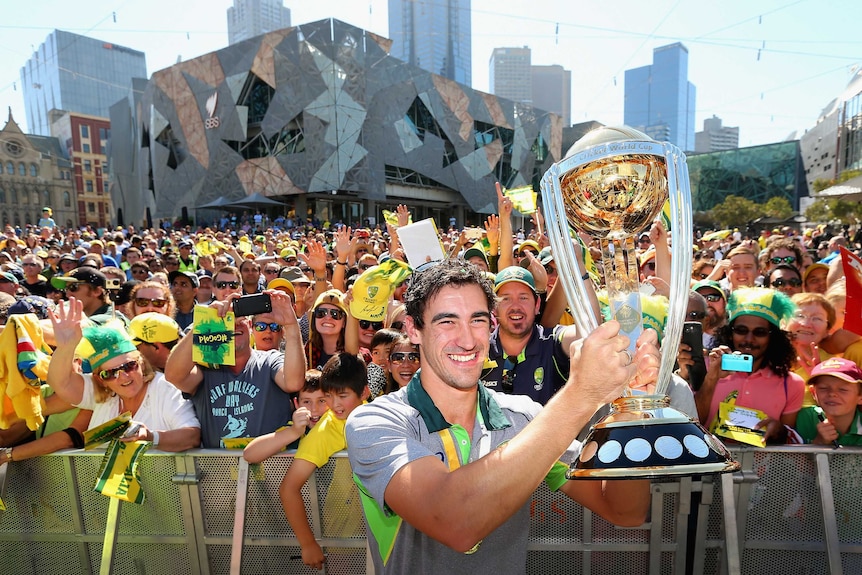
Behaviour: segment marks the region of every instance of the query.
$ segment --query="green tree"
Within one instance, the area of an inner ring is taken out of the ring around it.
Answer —
[[[764,211],[768,216],[783,220],[789,218],[793,213],[792,207],[789,201],[785,198],[776,196],[769,199],[764,206]]]
[[[826,223],[833,219],[833,216],[829,200],[823,199],[818,199],[807,208],[804,214],[807,219],[811,222]]]
[[[711,218],[723,228],[744,227],[751,221],[762,215],[763,207],[748,199],[737,196],[727,196],[723,202],[715,206],[710,212]]]

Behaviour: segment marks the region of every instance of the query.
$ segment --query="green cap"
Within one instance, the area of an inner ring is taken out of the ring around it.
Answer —
[[[727,297],[724,291],[718,282],[713,280],[701,280],[694,284],[694,285],[691,289],[697,292],[702,288],[709,288],[717,291],[722,297],[726,301]]]
[[[495,294],[505,284],[511,282],[518,282],[528,286],[534,292],[536,291],[535,282],[532,274],[527,270],[518,266],[510,266],[497,273],[494,288]]]

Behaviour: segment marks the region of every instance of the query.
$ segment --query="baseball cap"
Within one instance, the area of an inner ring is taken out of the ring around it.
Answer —
[[[808,383],[813,384],[815,377],[827,375],[836,377],[850,383],[862,383],[862,372],[855,362],[844,358],[832,357],[815,366],[812,370]]]
[[[517,252],[519,253],[523,252],[524,248],[529,247],[533,248],[537,253],[541,250],[537,242],[533,240],[526,240],[520,244],[519,244]]]
[[[189,279],[191,283],[194,288],[199,288],[199,279],[196,274],[192,272],[175,270],[171,272],[168,276],[169,284],[173,284],[174,280],[179,277],[183,276]]]
[[[33,313],[40,319],[49,319],[49,311],[53,311],[55,307],[53,302],[43,297],[35,296],[30,295],[23,298],[17,301],[8,308],[7,315],[26,314]]]
[[[293,258],[297,257],[297,254],[295,249],[291,248],[285,248],[281,250],[280,255],[281,259]]]
[[[699,290],[703,288],[709,288],[714,290],[718,292],[726,302],[726,295],[724,291],[718,282],[713,280],[701,280],[694,284],[693,288],[691,289],[699,293]]]
[[[196,275],[199,279],[208,278],[212,279],[213,277],[213,273],[209,270],[201,268],[202,269],[198,269],[195,273]]]
[[[116,292],[113,300],[116,305],[123,305],[129,303],[131,300],[130,295],[133,288],[141,282],[137,280],[128,280],[121,285],[120,289]]]
[[[129,324],[129,332],[133,341],[136,345],[142,342],[147,343],[166,343],[177,341],[182,335],[179,326],[173,319],[159,312],[147,312],[134,317]]]
[[[546,247],[542,249],[538,256],[540,263],[544,266],[553,261],[554,260],[550,245]]]
[[[11,273],[6,271],[0,271],[0,282],[4,281],[15,284],[19,284],[19,280]]]
[[[279,277],[272,280],[267,284],[266,289],[275,289],[284,288],[290,292],[291,294],[295,294],[295,290],[292,283],[288,280],[284,278]]]
[[[183,240],[179,242],[178,247],[178,248],[182,249],[183,248],[192,248],[193,246],[192,242],[188,240]]]
[[[60,262],[65,261],[69,261],[73,262],[78,265],[78,257],[77,259],[74,255],[67,253],[62,255],[61,256],[59,260]]]
[[[105,288],[107,283],[107,277],[97,269],[87,266],[74,269],[62,276],[55,276],[51,278],[51,285],[57,289],[64,290],[69,283],[86,283],[96,287]]]
[[[534,293],[536,290],[533,275],[527,270],[518,266],[511,266],[502,270],[496,274],[494,289],[495,293],[505,284],[511,282],[518,282],[528,286]]]
[[[307,279],[305,275],[298,266],[293,266],[291,267],[287,267],[281,270],[279,277],[288,281],[293,282],[302,279]]]
[[[806,268],[803,274],[803,283],[806,281],[811,273],[812,272],[817,269],[823,269],[829,271],[830,266],[827,264],[817,262],[813,263]]]
[[[488,260],[487,256],[485,252],[482,248],[478,247],[471,247],[464,252],[463,260],[468,261],[473,257],[481,257],[485,262],[487,266]]]

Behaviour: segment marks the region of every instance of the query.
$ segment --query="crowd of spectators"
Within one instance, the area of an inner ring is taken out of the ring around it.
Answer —
[[[163,451],[240,446],[252,462],[298,445],[297,458],[281,487],[287,517],[302,544],[304,563],[319,568],[325,559],[306,522],[298,490],[311,473],[344,445],[344,424],[353,408],[408,387],[420,378],[419,365],[435,365],[420,344],[421,319],[404,306],[406,294],[419,271],[394,287],[382,321],[362,320],[351,315],[352,286],[362,276],[398,259],[416,269],[427,262],[407,262],[397,232],[411,220],[408,206],[400,205],[393,214],[397,222],[373,226],[352,226],[259,215],[243,220],[227,214],[209,227],[173,226],[145,229],[128,226],[98,234],[93,229],[60,229],[43,211],[42,227],[5,228],[0,245],[0,320],[4,347],[20,343],[22,330],[30,330],[37,355],[52,356],[45,374],[30,370],[30,385],[41,383],[39,415],[4,412],[0,434],[0,465],[82,445],[82,432],[127,411],[140,426],[126,441],[147,441]],[[704,358],[693,357],[691,347],[681,344],[671,401],[708,427],[714,426],[720,403],[729,400],[766,414],[758,427],[768,443],[862,444],[862,391],[860,318],[845,318],[847,290],[839,248],[860,253],[859,232],[820,225],[801,231],[787,227],[746,234],[736,230],[697,233],[687,320],[701,324]],[[487,327],[489,349],[479,379],[480,387],[501,394],[523,395],[546,405],[569,381],[573,344],[582,337],[574,323],[539,212],[533,215],[531,229],[514,229],[513,203],[498,190],[498,211],[476,226],[442,228],[439,239],[446,257],[475,264],[493,291],[495,306]],[[224,316],[238,297],[265,292],[271,296],[272,311],[236,319],[234,366],[202,365],[192,360],[194,307],[210,306]],[[644,304],[645,324],[663,335],[670,278],[669,246],[674,237],[658,222],[636,239],[640,281],[655,288]],[[603,313],[603,266],[586,266],[593,307]],[[733,353],[753,356],[750,373],[723,370],[721,356]],[[598,238],[580,237],[582,264],[602,259]]]

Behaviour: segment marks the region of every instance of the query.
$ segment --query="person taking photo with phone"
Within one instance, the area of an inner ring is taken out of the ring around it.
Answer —
[[[802,406],[804,383],[801,377],[791,371],[796,354],[787,332],[781,329],[781,322],[791,319],[796,307],[785,294],[769,288],[741,288],[732,292],[727,303],[729,322],[718,334],[719,346],[710,351],[707,361],[707,373],[702,386],[694,395],[701,423],[709,428],[719,412],[719,404],[735,397],[735,405],[763,411],[767,417],[759,422],[755,428],[765,430],[764,438],[769,443],[785,443],[787,439],[787,426],[794,427],[797,415]],[[746,359],[740,355],[751,356],[750,368]],[[731,371],[731,369],[743,369],[748,371]],[[728,354],[739,354],[724,359]]]

